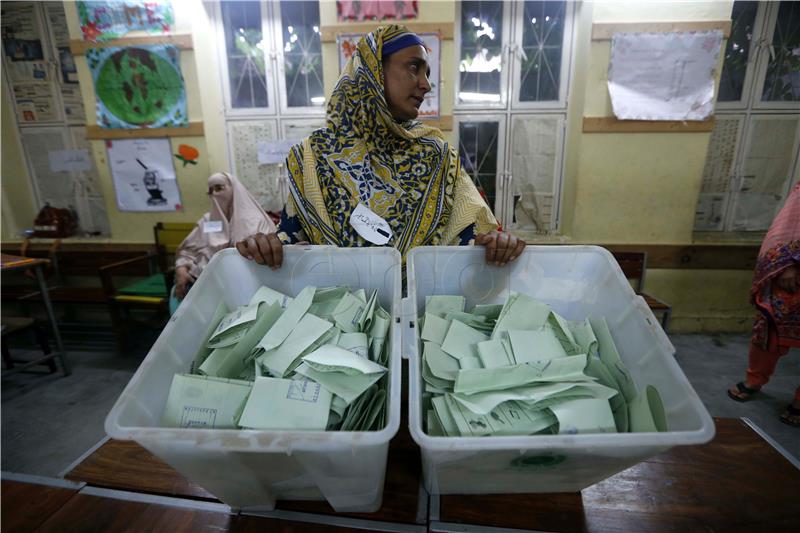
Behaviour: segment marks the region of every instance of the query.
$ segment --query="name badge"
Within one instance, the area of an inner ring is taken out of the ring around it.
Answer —
[[[203,233],[214,233],[223,231],[223,222],[220,220],[213,220],[209,221],[205,221],[203,224]]]
[[[390,240],[393,234],[388,222],[365,206],[364,204],[359,204],[352,212],[349,219],[350,223],[360,236],[373,244],[384,245]]]

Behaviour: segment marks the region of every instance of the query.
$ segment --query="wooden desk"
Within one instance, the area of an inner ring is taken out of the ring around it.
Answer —
[[[70,472],[66,477],[87,482],[86,486],[71,494],[43,489],[43,497],[34,497],[31,488],[3,485],[3,525],[38,521],[44,531],[131,530],[193,530],[254,531],[273,528],[277,531],[351,531],[353,527],[378,531],[486,531],[487,527],[557,531],[725,531],[751,529],[761,531],[794,531],[800,523],[800,506],[795,502],[800,484],[800,471],[740,419],[716,419],[717,435],[711,443],[702,446],[676,447],[575,494],[481,495],[432,497],[426,527],[413,520],[419,475],[418,455],[414,455],[415,447],[402,436],[390,446],[384,506],[378,513],[366,515],[335,514],[321,502],[280,502],[276,512],[266,517],[232,515],[227,507],[133,443],[109,441]],[[125,488],[124,492],[97,487]]]
[[[35,360],[6,371],[6,373],[16,372],[37,364],[57,358],[61,363],[63,373],[66,377],[72,372],[65,354],[63,345],[53,309],[49,296],[48,289],[42,270],[43,266],[49,264],[48,259],[21,257],[3,253],[0,257],[0,269],[3,273],[34,268],[39,286],[42,299],[45,305],[49,322],[53,332],[56,343],[56,351]]]

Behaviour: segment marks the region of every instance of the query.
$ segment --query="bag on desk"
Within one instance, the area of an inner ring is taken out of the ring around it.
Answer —
[[[63,238],[73,236],[76,232],[78,227],[77,216],[71,209],[56,208],[46,204],[39,212],[34,222],[34,230],[32,236],[42,238]]]

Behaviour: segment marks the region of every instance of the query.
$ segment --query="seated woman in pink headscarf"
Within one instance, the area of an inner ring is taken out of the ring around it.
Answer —
[[[208,194],[212,204],[210,212],[204,214],[194,229],[181,244],[176,253],[174,294],[177,300],[182,300],[193,283],[216,252],[225,248],[234,247],[236,243],[255,233],[275,233],[276,226],[255,199],[234,175],[223,173],[215,173],[208,178]]]

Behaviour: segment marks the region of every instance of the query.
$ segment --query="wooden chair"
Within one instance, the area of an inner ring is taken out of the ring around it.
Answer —
[[[158,223],[154,227],[155,249],[140,256],[106,265],[98,269],[108,303],[113,327],[117,337],[118,348],[121,353],[126,351],[131,330],[137,324],[132,319],[130,311],[136,309],[150,310],[155,311],[156,328],[162,326],[169,314],[168,309],[169,294],[174,282],[174,255],[179,245],[195,226],[195,223]],[[130,268],[138,268],[143,278],[118,288],[113,277],[130,276]]]
[[[52,353],[49,343],[46,330],[32,318],[24,317],[7,317],[2,319],[2,341],[0,346],[2,353],[2,359],[7,370],[15,368],[14,362],[21,362],[25,365],[31,365],[36,364],[23,361],[16,361],[12,358],[9,347],[9,337],[26,332],[32,333],[44,356],[46,356]],[[54,373],[57,371],[55,360],[51,358],[39,364],[47,365],[50,373]]]
[[[661,314],[661,323],[665,333],[667,330],[672,311],[672,307],[663,301],[651,295],[642,292],[644,285],[646,270],[646,252],[624,252],[612,251],[612,254],[616,259],[627,279],[631,281],[636,294],[641,295],[655,315]]]

